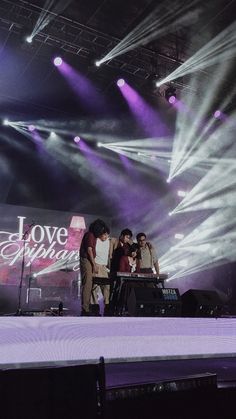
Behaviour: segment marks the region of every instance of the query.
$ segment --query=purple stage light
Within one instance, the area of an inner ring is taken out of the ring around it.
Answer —
[[[79,143],[81,139],[80,138],[79,136],[75,136],[74,139],[74,141],[77,145]]]
[[[125,80],[123,79],[118,79],[117,84],[118,87],[121,87],[125,85]]]
[[[58,56],[59,57],[55,57],[53,61],[54,65],[58,67],[59,65],[60,67],[63,61],[62,58]]]
[[[35,126],[32,124],[31,123],[28,127],[28,129],[31,133],[32,132],[35,130]]]
[[[176,97],[172,95],[173,96],[170,96],[168,100],[170,104],[174,104],[176,101]]]
[[[105,98],[102,93],[98,91],[96,86],[89,79],[69,65],[64,59],[62,65],[58,67],[58,70],[65,79],[70,86],[79,96],[81,100],[82,106],[90,111],[94,111],[97,113],[103,113],[108,110],[108,106]]]
[[[221,114],[221,111],[220,110],[216,110],[214,113],[214,116],[216,119],[220,118]]]
[[[144,135],[148,135],[149,137],[153,138],[170,135],[170,132],[166,125],[162,120],[159,115],[157,111],[149,105],[139,93],[134,89],[126,82],[125,82],[124,86],[119,90],[125,99],[131,111],[138,123],[144,131]]]

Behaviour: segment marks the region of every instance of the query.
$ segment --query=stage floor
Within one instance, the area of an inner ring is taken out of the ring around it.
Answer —
[[[38,366],[51,366],[90,363],[97,363],[100,356],[104,356],[106,364],[148,361],[167,361],[212,358],[231,358],[236,357],[236,318],[163,318],[93,317],[23,317],[0,317],[0,368],[16,368]]]

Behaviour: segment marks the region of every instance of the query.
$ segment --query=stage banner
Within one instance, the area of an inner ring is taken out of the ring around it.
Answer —
[[[75,275],[79,275],[79,251],[83,235],[88,225],[95,219],[100,217],[93,215],[89,215],[34,208],[0,204],[0,284],[13,285],[18,285],[20,280],[23,266],[23,275],[25,283],[29,278],[36,277],[38,286],[68,286]],[[105,221],[109,223],[107,219]]]

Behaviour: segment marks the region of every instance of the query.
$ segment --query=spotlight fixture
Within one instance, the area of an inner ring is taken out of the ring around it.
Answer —
[[[219,119],[221,116],[221,111],[220,110],[216,110],[214,113],[214,117],[217,119]]]
[[[165,98],[170,104],[174,104],[176,100],[176,89],[172,87],[168,87],[165,91]]]
[[[3,122],[4,127],[5,126],[9,126],[10,122],[8,119],[4,119]]]
[[[35,126],[32,124],[31,123],[28,127],[28,129],[31,133],[32,132],[35,130]]]
[[[56,132],[55,131],[51,131],[50,134],[51,139],[52,138],[56,138]]]
[[[62,65],[63,61],[61,57],[60,56],[56,56],[58,57],[55,57],[53,61],[54,65],[58,67],[58,66]]]
[[[158,81],[160,78],[159,74],[153,73],[148,77],[148,81],[150,85],[154,87],[157,86]]]
[[[124,86],[125,85],[125,81],[122,77],[121,79],[118,79],[117,82],[117,86],[120,87]]]
[[[25,39],[27,43],[32,43],[33,39],[31,35],[27,36],[26,37]]]
[[[75,136],[74,139],[74,141],[77,145],[80,141],[80,137],[79,136]]]
[[[169,178],[167,178],[166,181],[168,183],[170,183],[171,179]]]
[[[186,196],[186,192],[182,190],[179,190],[177,193],[178,196],[181,197],[185,197]]]
[[[103,146],[104,145],[100,142],[97,142],[97,145],[99,148]]]
[[[180,233],[176,233],[174,237],[176,238],[174,239],[182,240],[184,238],[184,234]]]
[[[100,67],[101,63],[99,60],[96,60],[94,64],[95,64],[96,67]]]

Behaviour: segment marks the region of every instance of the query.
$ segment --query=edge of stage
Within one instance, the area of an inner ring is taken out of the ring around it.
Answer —
[[[236,356],[236,317],[204,318],[165,318],[97,317],[42,317],[38,316],[28,317],[24,316],[14,317],[0,317],[0,369],[51,366],[74,365],[89,363],[97,363],[100,357],[103,356],[106,364],[138,362],[145,361],[159,361],[216,358],[231,358]]]

